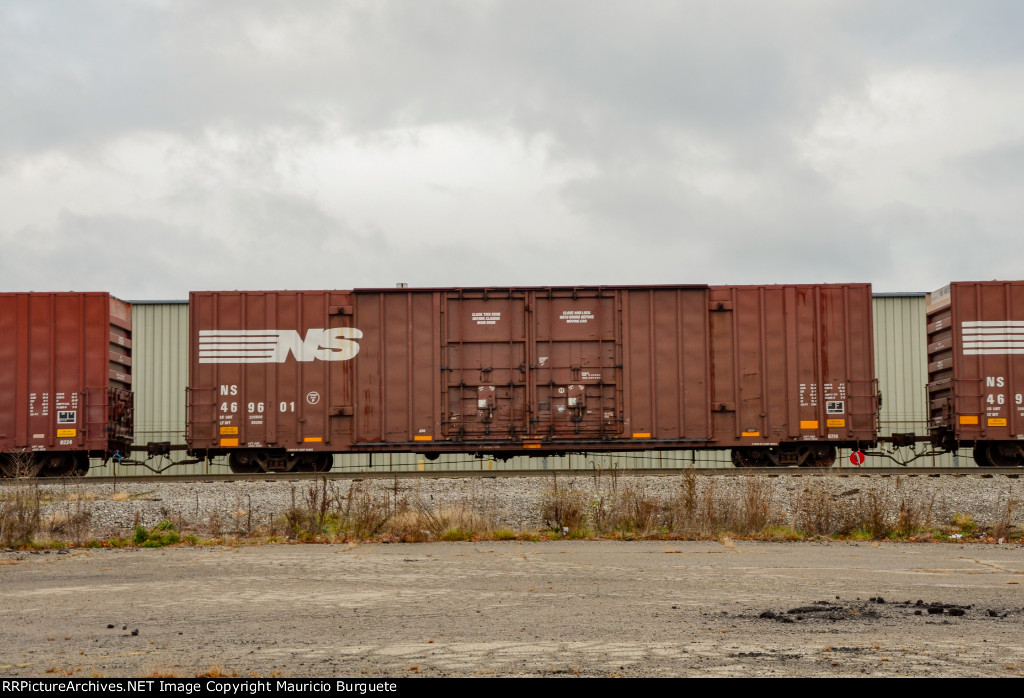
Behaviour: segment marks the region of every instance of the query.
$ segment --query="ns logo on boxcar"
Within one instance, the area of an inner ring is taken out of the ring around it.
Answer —
[[[314,328],[307,331],[304,339],[297,330],[199,330],[199,363],[284,363],[291,355],[299,362],[351,360],[359,353],[358,339],[363,337],[362,331],[355,328],[336,328],[330,329]]]

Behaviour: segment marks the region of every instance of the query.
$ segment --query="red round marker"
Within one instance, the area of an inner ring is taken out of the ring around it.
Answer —
[[[852,452],[849,459],[853,465],[862,465],[865,460],[865,455],[862,451],[858,450]]]

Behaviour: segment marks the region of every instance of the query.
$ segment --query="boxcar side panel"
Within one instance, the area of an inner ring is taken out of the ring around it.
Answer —
[[[932,295],[928,316],[929,392],[931,423],[934,438],[948,448],[967,445],[1001,442],[1006,445],[992,455],[995,462],[986,462],[982,453],[980,462],[984,465],[1017,464],[1022,450],[1016,443],[1024,441],[1024,292],[1024,282],[956,282]]]
[[[557,439],[606,439],[620,437],[623,427],[621,399],[621,340],[618,308],[619,293],[609,289],[553,289],[531,293],[530,305],[533,317],[533,330],[529,348],[528,372],[532,373],[529,388],[530,436]]]
[[[711,440],[708,402],[709,384],[713,382],[714,369],[708,343],[715,330],[713,325],[709,332],[708,287],[627,288],[622,290],[623,357],[622,361],[625,384],[625,425],[623,437],[636,440],[639,448],[647,441],[689,441],[699,446]]]
[[[871,339],[871,301],[869,285],[855,285],[711,287],[709,317],[713,369],[711,408],[715,418],[714,441],[721,446],[770,446],[789,441],[862,442],[866,444],[875,442],[877,397]]]
[[[15,452],[78,453],[104,457],[118,450],[125,456],[132,441],[131,347],[131,306],[104,293],[0,293],[0,451]],[[57,468],[58,460],[49,464]]]
[[[439,345],[440,309],[438,296],[434,291],[353,291],[354,321],[362,333],[360,354],[354,360],[354,440],[358,447],[391,443],[409,448],[409,444],[425,445],[437,441],[441,435],[439,383],[441,379]]]
[[[323,452],[351,448],[351,424],[334,417],[352,417],[351,360],[358,354],[361,332],[353,326],[349,292],[283,291],[277,292],[197,292],[190,295],[191,368],[188,406],[189,436],[193,450],[216,450],[242,447],[282,449],[292,452]]]
[[[529,433],[527,365],[528,361],[528,293],[520,290],[481,290],[462,289],[442,292],[444,315],[442,348],[446,379],[445,420],[447,439],[460,442],[518,441]]]

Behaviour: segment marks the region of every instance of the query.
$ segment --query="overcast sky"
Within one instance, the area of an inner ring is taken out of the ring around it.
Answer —
[[[876,291],[932,291],[950,280],[1022,279],[1024,252],[1024,2],[855,0],[661,2],[551,1],[257,2],[144,0],[7,0],[0,5],[0,290],[108,290],[126,299],[183,299],[189,290],[478,285],[872,282]]]

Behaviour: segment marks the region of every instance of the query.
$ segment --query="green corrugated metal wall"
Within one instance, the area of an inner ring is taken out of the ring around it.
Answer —
[[[912,433],[923,435],[928,433],[927,420],[928,416],[926,387],[927,383],[926,294],[922,293],[875,294],[873,301],[874,343],[876,373],[882,398],[879,426],[879,435],[886,436],[896,433]],[[965,449],[955,457],[951,454],[922,457],[912,463],[916,466],[932,465],[945,467],[974,466],[971,449]],[[930,450],[923,445],[918,447],[919,452]],[[879,466],[883,459],[877,458]]]

